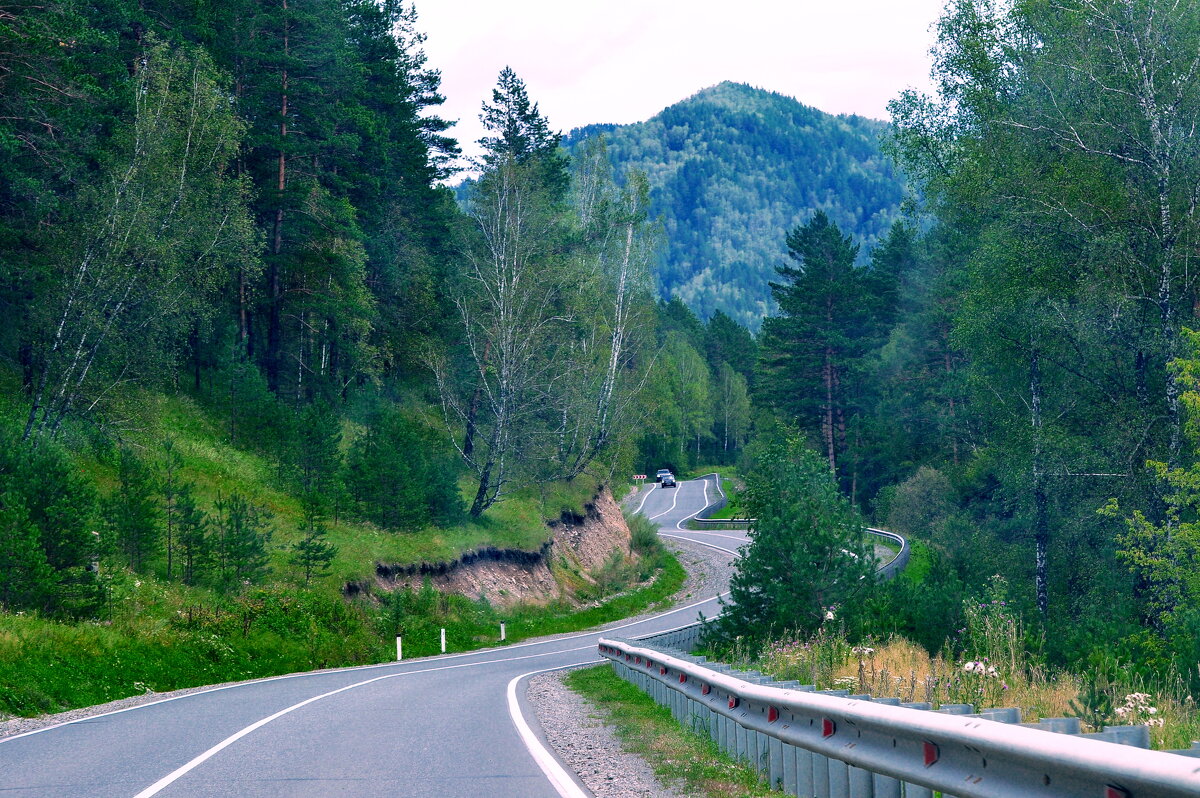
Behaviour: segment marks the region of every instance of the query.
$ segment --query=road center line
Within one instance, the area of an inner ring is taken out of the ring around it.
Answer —
[[[589,645],[570,649],[550,651],[518,656],[405,671],[383,675],[349,685],[312,697],[279,711],[248,726],[221,741],[182,766],[135,795],[134,798],[150,798],[236,741],[286,714],[320,700],[352,689],[388,679],[409,675],[463,668],[542,657],[552,654],[562,654],[591,649]],[[661,617],[685,611],[712,600],[705,599],[655,616]],[[605,630],[609,632],[635,625],[649,619],[643,619]],[[599,630],[575,636],[578,637],[600,634]]]
[[[673,491],[671,506],[667,509],[647,519],[652,521],[674,510],[676,506],[678,495],[680,488],[677,486]],[[663,490],[663,488],[659,488],[658,490]]]
[[[387,662],[375,664],[336,669],[280,675],[207,689],[89,716],[6,737],[0,740],[0,745],[22,738],[54,730],[65,726],[92,721],[101,718],[149,708],[162,704],[223,691],[254,686],[268,682],[324,676],[333,673],[396,667],[404,663]],[[482,655],[492,652],[507,651],[534,646],[546,646],[551,644],[615,631],[646,622],[650,618],[642,618],[611,627],[530,642],[425,658],[432,662]],[[665,611],[653,617],[663,617],[688,610],[709,600],[705,599],[691,604]],[[530,658],[524,656],[481,661],[456,667]],[[567,652],[582,649],[568,649],[546,651],[532,656]],[[388,676],[427,672],[424,669],[393,674]],[[700,545],[709,545],[694,541]]]
[[[385,680],[404,676],[471,667],[540,657],[550,653],[562,654],[593,649],[591,645],[560,651],[532,654],[515,657],[469,663],[463,663],[382,675],[346,686],[306,699],[259,720],[233,734],[211,747],[182,766],[135,795],[134,798],[150,798],[233,743],[273,721],[296,710],[326,698],[357,688]]]
[[[682,525],[682,523],[698,515],[708,507],[707,486],[708,482],[707,478],[702,480],[704,503],[699,510],[677,521],[676,528],[681,531],[685,531]]]

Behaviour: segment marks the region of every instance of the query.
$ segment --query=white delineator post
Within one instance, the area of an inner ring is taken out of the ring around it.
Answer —
[[[446,631],[443,626],[440,633],[441,653],[446,654]]]
[[[501,622],[500,627],[500,639],[502,642],[506,640],[506,626],[504,622]]]
[[[402,637],[398,635],[396,638],[396,660],[398,661],[402,660]]]

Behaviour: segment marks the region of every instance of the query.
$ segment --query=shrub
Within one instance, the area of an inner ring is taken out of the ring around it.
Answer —
[[[0,427],[0,604],[10,609],[36,609],[49,614],[87,615],[95,610],[101,600],[95,574],[90,566],[99,556],[97,540],[91,532],[96,512],[96,494],[90,483],[79,476],[59,447],[50,441],[39,441],[36,447],[21,438],[16,429]]]

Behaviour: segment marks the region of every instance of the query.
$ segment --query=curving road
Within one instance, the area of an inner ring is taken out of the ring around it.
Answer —
[[[543,744],[531,711],[524,707],[524,679],[538,672],[599,661],[594,649],[601,630],[535,642],[405,662],[279,677],[194,693],[0,740],[0,796],[63,798],[219,796],[489,796],[523,798],[589,795]],[[627,501],[659,525],[662,536],[686,539],[733,554],[745,540],[744,532],[691,532],[682,525],[714,499],[718,484],[712,476],[667,490],[648,485]],[[609,625],[602,632],[636,636],[692,623],[699,613],[716,614],[716,598],[685,605],[642,620]]]

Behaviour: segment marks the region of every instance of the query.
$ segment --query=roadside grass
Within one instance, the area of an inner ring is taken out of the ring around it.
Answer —
[[[440,628],[446,628],[448,654],[499,645],[499,623],[507,622],[507,644],[547,635],[575,632],[667,606],[687,574],[665,548],[652,582],[580,610],[563,603],[518,606],[501,612],[484,603],[433,591],[416,591],[409,602],[374,606],[362,601],[349,603],[336,594],[279,585],[250,590],[240,596],[225,597],[122,573],[111,585],[113,619],[101,622],[68,623],[26,614],[0,614],[0,715],[31,716],[101,703],[138,694],[320,669],[387,662],[394,659],[396,623],[402,625],[405,659],[440,653]]]
[[[820,634],[803,645],[781,645],[768,650],[768,654],[747,664],[781,679],[798,679],[805,683],[816,683],[818,689],[843,689],[883,697],[898,697],[904,702],[930,702],[936,707],[944,703],[969,703],[979,707],[1020,707],[1023,721],[1074,716],[1086,678],[1073,672],[1052,670],[1027,659],[1005,664],[996,658],[997,674],[967,673],[962,662],[943,653],[931,655],[918,644],[897,636],[877,645],[853,647],[842,637]],[[1129,719],[1110,717],[1111,726],[1153,719],[1150,729],[1152,749],[1188,748],[1200,729],[1200,716],[1182,684],[1145,683],[1126,673],[1109,690],[1115,707],[1122,706],[1126,695],[1145,692],[1156,711],[1153,716]]]
[[[714,519],[740,519],[745,518],[747,514],[740,502],[739,489],[743,486],[741,481],[737,476],[732,466],[721,466],[717,470],[721,484],[721,488],[726,498],[726,502],[723,507],[711,513],[708,517]],[[712,468],[705,473],[713,473]]]
[[[927,543],[909,537],[910,556],[909,563],[901,573],[896,577],[896,581],[904,581],[919,585],[927,579],[933,566],[933,554]]]
[[[752,768],[729,757],[706,735],[680,727],[667,708],[659,706],[641,690],[619,678],[608,664],[571,671],[565,678],[565,684],[594,705],[601,720],[613,728],[626,751],[643,757],[658,776],[666,782],[677,785],[688,795],[703,798],[778,795],[764,784]]]
[[[683,479],[697,479],[706,475],[715,473],[720,475],[724,480],[735,480],[737,476],[737,469],[735,465],[700,465],[695,468],[685,471],[682,475],[676,475]]]
[[[479,520],[466,518],[455,526],[391,532],[350,518],[329,519],[328,540],[339,548],[328,573],[315,576],[306,588],[299,568],[291,562],[290,546],[301,537],[302,510],[290,483],[269,455],[232,446],[222,425],[189,398],[146,394],[136,397],[140,428],[126,433],[123,442],[152,464],[164,455],[158,442],[170,437],[182,459],[180,476],[194,485],[199,504],[210,510],[219,497],[236,491],[271,512],[270,573],[263,585],[245,585],[233,594],[166,580],[164,556],[142,575],[105,563],[100,574],[105,600],[100,620],[73,621],[0,611],[0,714],[33,715],[85,706],[138,694],[332,667],[371,664],[395,659],[395,631],[405,633],[405,657],[439,653],[440,627],[447,627],[448,651],[465,651],[499,644],[499,622],[507,621],[507,642],[581,630],[661,606],[679,589],[686,575],[665,549],[626,569],[610,569],[600,586],[587,580],[593,604],[582,609],[565,602],[520,606],[500,611],[483,602],[439,594],[345,600],[341,590],[347,582],[373,583],[376,563],[444,562],[484,546],[537,551],[554,533],[545,523],[566,514],[582,516],[600,486],[591,476],[531,489],[489,509]],[[81,440],[74,447],[76,465],[105,492],[116,486],[115,450],[108,444],[92,446]]]

